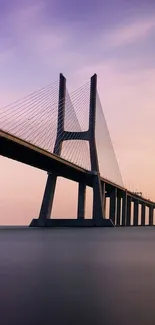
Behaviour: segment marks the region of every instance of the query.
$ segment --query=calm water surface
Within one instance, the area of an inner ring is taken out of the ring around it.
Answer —
[[[155,324],[155,228],[149,228],[110,229],[106,228],[94,229],[34,229],[30,228],[16,229],[0,229],[0,316],[2,325],[32,324],[51,325],[63,324],[72,325],[119,325],[144,325]]]

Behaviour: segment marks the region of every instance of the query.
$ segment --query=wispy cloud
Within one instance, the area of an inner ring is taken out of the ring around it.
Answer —
[[[106,46],[110,48],[124,45],[133,43],[142,39],[146,38],[149,34],[151,32],[155,29],[155,17],[151,17],[151,20],[150,18],[146,19],[140,19],[136,21],[122,25],[124,26],[117,27],[112,30],[107,31],[107,33],[103,35],[103,38],[102,43]]]
[[[108,50],[110,56],[114,49],[134,43],[145,38],[151,32],[155,29],[155,21],[154,17],[143,19],[138,18],[138,21],[127,23],[118,27],[114,25],[113,28],[104,30],[104,27],[97,35],[93,34],[91,38],[86,36],[85,31],[79,40],[76,41],[76,30],[71,29],[70,25],[66,23],[63,25],[55,20],[50,5],[51,17],[47,19],[47,1],[33,1],[20,6],[7,16],[6,21],[9,29],[10,27],[10,37],[15,41],[11,44],[16,52],[15,59],[19,56],[24,59],[26,57],[27,62],[31,62],[35,65],[37,64],[51,69],[78,70],[78,68],[92,64],[98,59],[99,54]],[[103,57],[101,59],[103,62],[105,53],[103,53]]]
[[[65,27],[60,27],[53,22],[53,18],[51,15],[51,21],[46,20],[46,2],[38,1],[39,2],[29,3],[24,6],[18,7],[13,14],[8,14],[6,19],[8,24],[9,34],[10,38],[14,39],[14,46],[17,52],[17,54],[22,53],[24,58],[25,51],[30,56],[36,58],[37,61],[39,59],[44,61],[45,66],[49,61],[57,61],[59,55],[65,53],[65,45],[69,46],[69,40],[70,34],[69,30]]]

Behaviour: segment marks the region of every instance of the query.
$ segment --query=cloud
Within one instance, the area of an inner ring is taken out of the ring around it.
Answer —
[[[95,61],[100,60],[106,64],[105,53],[102,53],[108,50],[109,56],[113,53],[115,57],[114,49],[134,42],[146,37],[155,27],[154,18],[141,19],[116,28],[114,25],[113,29],[102,29],[100,33],[95,37],[93,33],[92,38],[86,36],[85,29],[80,38],[76,40],[77,30],[73,28],[68,24],[70,23],[60,24],[54,18],[51,6],[50,8],[51,12],[50,20],[47,16],[47,5],[46,1],[29,2],[15,9],[7,18],[7,25],[10,26],[10,34],[14,39],[14,46],[13,44],[15,59],[19,57],[27,64],[38,69],[51,70],[68,72],[70,74],[71,70],[78,71],[78,69],[88,66],[96,64]],[[124,60],[122,60],[121,67],[124,63]],[[50,72],[46,72],[47,77]],[[132,63],[130,63],[130,68],[132,67]]]
[[[14,46],[19,57],[20,53],[24,56],[27,55],[27,59],[31,58],[37,61],[42,61],[45,66],[51,62],[52,65],[55,65],[60,58],[64,57],[64,61],[66,62],[65,55],[66,51],[71,52],[72,51],[66,47],[70,44],[70,36],[71,32],[66,28],[61,26],[59,27],[54,21],[51,14],[51,20],[46,19],[47,14],[46,9],[46,2],[39,1],[37,2],[32,2],[32,4],[29,3],[23,6],[16,8],[12,13],[8,14],[6,18],[8,26],[10,38],[14,39]]]
[[[127,24],[123,26],[116,27],[112,30],[107,31],[100,40],[107,48],[112,48],[120,46],[122,46],[133,43],[142,39],[146,38],[149,34],[151,32],[155,29],[155,17],[151,17],[151,19],[142,19],[142,18],[137,21],[132,22]]]

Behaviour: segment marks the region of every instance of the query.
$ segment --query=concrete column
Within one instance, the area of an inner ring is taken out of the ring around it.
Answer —
[[[149,226],[153,226],[153,207],[151,204],[149,207]]]
[[[99,175],[94,175],[93,178],[93,213],[92,217],[96,224],[96,225],[100,223],[101,220],[103,220],[103,207],[102,194],[101,183],[99,177]]]
[[[106,195],[105,191],[106,193],[105,188],[105,182],[102,182],[101,184],[102,188],[102,192],[103,204],[103,218],[107,217],[106,216]]]
[[[146,204],[142,203],[141,210],[141,225],[144,226],[145,226],[145,212],[146,208],[145,210],[145,205]]]
[[[96,116],[96,106],[97,86],[97,75],[95,74],[91,77],[90,88],[90,96],[89,117],[89,140],[90,154],[91,170],[94,174],[93,179],[93,220],[95,221],[96,225],[100,223],[100,222],[103,218],[103,203],[102,192],[100,176],[98,160],[95,137]]]
[[[131,196],[127,196],[127,215],[126,222],[126,226],[130,226],[131,224],[131,203],[132,201]]]
[[[106,207],[107,201],[106,196],[105,194],[105,199],[103,203],[103,215],[105,219],[106,217]]]
[[[58,113],[57,135],[54,149],[54,153],[58,155],[62,154],[61,153],[62,140],[60,136],[64,131],[64,127],[65,107],[66,85],[66,81],[65,77],[61,74],[60,73],[59,88],[59,92]],[[39,218],[39,222],[40,224],[44,224],[46,220],[50,218],[52,210],[54,196],[57,178],[57,175],[53,173],[49,173],[48,176],[47,180],[44,194],[40,211]]]
[[[85,217],[85,208],[86,192],[86,184],[81,182],[79,183],[78,194],[78,205],[77,218],[80,219],[84,219]]]
[[[52,173],[48,175],[47,181],[44,194],[42,203],[40,212],[39,217],[40,224],[47,219],[50,219],[53,203],[55,190],[56,185],[57,175],[56,175]]]
[[[65,77],[61,74],[60,73],[59,90],[59,96],[58,111],[58,115],[57,130],[56,143],[55,141],[54,152],[55,154],[59,155],[61,154],[62,144],[62,138],[64,131],[65,113],[65,106],[66,88],[66,81]]]
[[[123,192],[122,205],[122,226],[126,226],[126,221],[127,215],[126,217],[127,213],[127,192],[125,192],[127,191]]]
[[[138,226],[138,214],[139,206],[139,202],[140,201],[136,200],[134,202],[134,207],[133,220],[133,224],[134,226]]]
[[[120,226],[120,222],[121,212],[121,197],[119,196],[117,196],[117,216],[116,225],[119,226]]]
[[[115,226],[116,220],[116,206],[117,192],[117,188],[115,188],[111,191],[110,196],[110,212],[109,214],[110,218],[114,224]]]

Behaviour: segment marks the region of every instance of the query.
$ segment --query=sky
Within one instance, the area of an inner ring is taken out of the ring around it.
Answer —
[[[0,0],[0,107],[10,103],[58,79],[60,71],[66,76],[69,90],[71,91],[83,84],[96,72],[98,76],[98,89],[104,113],[125,186],[132,190],[142,191],[147,198],[155,199],[155,147],[154,143],[155,135],[154,121],[155,115],[155,6],[154,0],[143,1],[137,0],[126,0],[90,1],[52,0],[36,1]],[[0,224],[28,224],[32,218],[38,216],[47,176],[44,172],[8,159],[0,157]],[[77,191],[77,185],[65,180],[59,180],[52,214],[56,217],[75,217],[77,205],[76,195]],[[87,216],[91,213],[90,197],[93,193],[89,190],[86,208]],[[63,199],[63,205],[59,205]],[[72,197],[67,193],[72,193]]]

